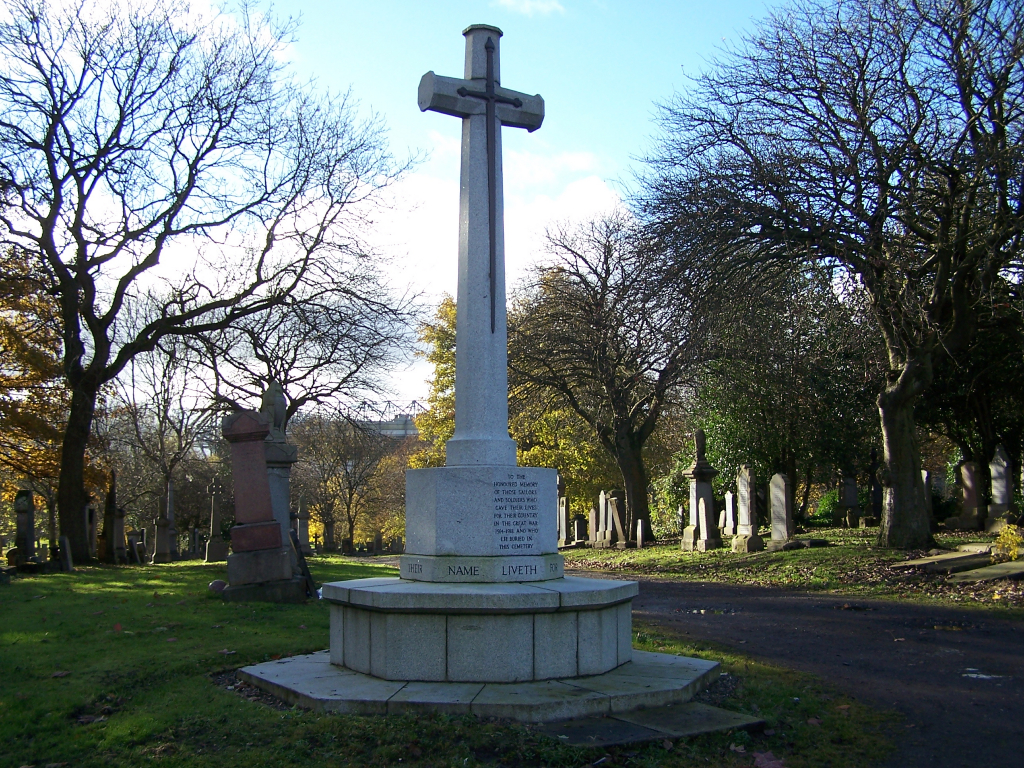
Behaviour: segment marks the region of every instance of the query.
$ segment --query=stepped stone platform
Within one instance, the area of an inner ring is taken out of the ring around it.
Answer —
[[[426,582],[387,577],[344,581],[323,585],[322,598],[331,603],[331,663],[385,680],[432,682],[513,683],[603,674],[631,660],[631,602],[638,592],[637,582],[569,577],[529,582],[483,583]]]
[[[237,670],[238,677],[288,702],[308,709],[360,714],[423,713],[469,714],[538,723],[602,716],[616,716],[643,708],[653,708],[686,702],[719,676],[719,662],[663,654],[633,651],[633,660],[603,674],[563,679],[509,683],[426,682],[386,680],[331,664],[329,650],[251,666]]]

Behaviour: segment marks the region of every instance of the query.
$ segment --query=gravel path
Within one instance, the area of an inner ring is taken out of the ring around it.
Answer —
[[[867,704],[904,713],[898,728],[905,734],[887,766],[1018,768],[1024,765],[1024,621],[999,619],[986,612],[934,607],[895,601],[871,600],[746,586],[640,579],[640,594],[633,604],[634,619],[659,625],[689,639],[714,641],[761,660],[815,674]],[[590,576],[608,578],[610,574],[586,573]]]

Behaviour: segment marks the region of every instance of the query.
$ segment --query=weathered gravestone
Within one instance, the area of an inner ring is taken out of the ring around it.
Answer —
[[[869,494],[870,514],[866,510],[859,522],[860,528],[873,527],[880,525],[884,496],[883,489],[878,476],[879,463],[877,449],[872,448],[870,455],[870,461],[868,473],[869,481]]]
[[[695,461],[684,474],[690,481],[690,523],[683,532],[682,549],[688,551],[705,551],[721,547],[722,543],[714,515],[713,491],[711,482],[718,473],[706,459],[706,439],[702,428],[695,431]]]
[[[299,543],[299,550],[303,555],[308,556],[313,555],[313,550],[310,544],[309,535],[309,521],[310,517],[307,500],[305,494],[299,497],[298,508],[296,518],[296,532]]]
[[[571,521],[570,510],[565,485],[563,478],[559,475],[557,484],[558,494],[557,528],[558,534],[558,547],[572,546],[573,542],[571,528]]]
[[[231,530],[232,554],[227,557],[228,586],[222,593],[223,599],[236,601],[257,600],[276,602],[302,602],[306,596],[305,579],[294,574],[292,550],[289,540],[283,537],[279,521],[275,518],[267,469],[264,441],[270,430],[270,421],[258,412],[242,411],[223,417],[222,432],[231,449],[232,482],[235,502],[235,524]]]
[[[743,465],[738,472],[736,480],[737,490],[737,511],[738,515],[737,534],[732,541],[732,551],[737,552],[754,552],[763,550],[765,546],[764,540],[758,535],[758,524],[755,477],[751,465]]]
[[[114,511],[113,524],[113,559],[116,564],[129,564],[130,562],[127,550],[125,531],[125,509],[122,507],[116,507]]]
[[[631,659],[630,642],[607,642],[631,634],[630,601],[636,593],[636,583],[563,578],[563,557],[557,553],[557,493],[555,469],[516,466],[516,445],[508,433],[507,333],[505,305],[500,127],[539,128],[543,115],[543,99],[499,87],[499,29],[478,24],[467,29],[465,80],[425,74],[419,86],[419,108],[461,117],[463,127],[456,336],[455,430],[446,447],[446,466],[406,471],[406,552],[400,558],[400,579],[356,580],[323,585],[323,597],[331,603],[331,662],[383,679],[487,683],[541,680],[601,674]],[[552,612],[549,606],[565,605],[571,589],[573,610]]]
[[[287,404],[283,388],[277,381],[271,381],[262,397],[261,413],[270,425],[270,430],[264,444],[266,461],[274,517],[281,527],[282,540],[287,543],[290,537],[291,524],[290,515],[290,475],[293,464],[297,461],[297,447],[288,443],[285,432]],[[297,567],[297,559],[292,557],[293,567]]]
[[[620,550],[631,546],[627,533],[625,494],[623,490],[614,490],[607,496],[609,516],[611,523],[609,542]]]
[[[737,522],[735,504],[735,494],[731,491],[726,491],[724,497],[724,505],[720,527],[722,535],[731,537],[737,535]]]
[[[588,528],[587,519],[578,514],[573,519],[572,523],[573,539],[574,546],[584,546],[588,541]]]
[[[74,572],[70,543],[67,536],[60,536],[58,540],[59,544],[58,553],[61,571],[67,573]]]
[[[19,490],[15,496],[14,507],[16,515],[16,534],[15,543],[16,553],[13,559],[13,565],[20,566],[36,562],[35,541],[35,516],[34,497],[31,490]]]
[[[788,477],[784,474],[778,473],[771,478],[769,489],[771,510],[771,539],[766,546],[769,551],[776,551],[781,550],[794,534]]]
[[[979,530],[982,526],[985,514],[984,508],[980,503],[978,470],[975,462],[964,462],[960,467],[960,495],[959,514],[946,520],[946,527],[953,530]]]
[[[860,510],[858,492],[855,474],[851,471],[843,473],[839,490],[840,496],[838,508],[839,522],[849,528],[858,528],[860,518]]]
[[[162,497],[158,501],[158,516],[156,523],[154,552],[152,559],[152,564],[160,564],[172,562],[175,558],[174,553],[175,548],[174,543],[176,536],[173,530],[172,523],[168,515],[169,506],[166,498]]]
[[[995,449],[993,458],[989,465],[991,481],[991,503],[988,508],[985,524],[986,531],[996,533],[1016,518],[1013,508],[1013,488],[1010,459],[1003,446],[999,444]]]
[[[210,496],[211,502],[210,533],[206,544],[205,562],[222,562],[226,560],[228,553],[228,542],[223,538],[222,529],[222,503],[224,486],[219,477],[215,476],[207,487],[207,491]]]
[[[926,470],[921,470],[922,486],[923,484],[925,506],[930,520],[934,518],[933,501],[932,477],[930,472]]]

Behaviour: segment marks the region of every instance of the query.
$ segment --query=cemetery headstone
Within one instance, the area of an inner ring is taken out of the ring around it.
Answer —
[[[306,555],[311,555],[313,551],[310,544],[309,535],[309,521],[310,517],[307,500],[304,493],[299,499],[296,521],[296,531],[299,543],[299,551]]]
[[[1013,488],[1010,458],[1002,444],[998,444],[995,449],[993,458],[989,465],[991,481],[991,503],[988,507],[985,523],[986,531],[996,533],[1017,517],[1013,508]]]
[[[285,431],[285,422],[287,403],[283,388],[277,381],[271,381],[262,396],[261,413],[270,425],[270,430],[265,442],[266,462],[274,516],[281,527],[282,541],[287,542],[290,536],[291,525],[290,516],[290,475],[293,465],[297,460],[297,447],[288,443]],[[293,564],[297,572],[297,560],[292,556]]]
[[[586,545],[588,539],[587,520],[581,515],[577,514],[572,521],[572,530],[573,544],[578,547]]]
[[[14,507],[16,515],[16,530],[15,547],[17,551],[12,565],[19,566],[32,562],[36,562],[35,541],[35,517],[34,496],[31,490],[19,490],[15,496]]]
[[[924,497],[925,505],[930,520],[934,518],[932,478],[931,473],[927,470],[921,470],[922,483],[924,492]]]
[[[737,534],[732,541],[732,551],[737,552],[754,552],[763,550],[765,546],[764,540],[758,535],[758,522],[756,498],[756,486],[753,468],[749,465],[743,465],[738,472],[736,480],[737,492]]]
[[[60,536],[58,540],[59,542],[59,558],[61,571],[67,573],[74,572],[74,568],[71,553],[70,542],[66,536]]]
[[[170,556],[172,560],[178,560],[180,556],[179,541],[178,542],[179,532],[176,526],[176,517],[175,490],[173,480],[169,480],[167,484],[166,493],[166,504],[164,515],[168,521],[168,538],[170,546]]]
[[[568,498],[566,495],[565,483],[560,474],[557,482],[558,494],[558,510],[557,514],[558,544],[559,547],[571,546],[573,542],[571,528],[571,518]]]
[[[223,418],[222,433],[230,446],[236,523],[231,530],[232,554],[227,557],[228,586],[222,594],[225,600],[260,600],[274,602],[301,602],[306,598],[305,579],[293,576],[293,558],[290,540],[283,537],[281,525],[275,517],[268,476],[264,441],[270,431],[270,422],[264,415],[251,411],[240,411]]]
[[[116,507],[114,511],[112,534],[113,542],[113,559],[116,564],[129,564],[125,534],[125,509],[122,507]]]
[[[731,491],[726,491],[724,498],[723,520],[720,527],[722,535],[731,537],[737,535],[737,522],[735,504],[735,494]]]
[[[695,431],[695,461],[684,474],[690,481],[690,524],[683,532],[682,549],[688,551],[705,551],[721,547],[722,543],[714,514],[713,490],[711,481],[719,474],[706,459],[706,438],[702,428]]]
[[[383,544],[382,535],[379,531],[374,535],[373,544],[373,554],[377,555],[382,553],[383,549]]]
[[[158,498],[158,516],[156,523],[155,545],[152,560],[152,564],[162,564],[171,562],[175,559],[174,554],[174,535],[172,523],[168,516],[168,497]]]
[[[88,552],[91,559],[97,559],[98,537],[98,516],[94,507],[88,506],[85,513],[86,517],[88,537]]]
[[[777,551],[783,549],[794,534],[788,477],[784,474],[778,473],[772,477],[769,488],[771,511],[771,539],[766,546],[769,551]]]
[[[210,497],[211,505],[211,512],[209,537],[206,544],[205,562],[222,562],[226,560],[228,553],[228,543],[222,536],[222,503],[224,486],[219,477],[215,476],[207,487],[207,491]]]
[[[960,467],[960,497],[959,514],[945,521],[947,528],[963,530],[979,530],[982,526],[984,515],[984,509],[980,502],[978,483],[979,482],[977,466],[974,462],[964,462]]]
[[[611,528],[609,542],[621,550],[630,545],[626,533],[626,508],[624,490],[615,490],[607,497]]]
[[[592,547],[596,546],[598,525],[598,512],[595,506],[592,505],[588,513],[587,530],[587,544]]]
[[[878,526],[881,520],[884,494],[883,489],[878,477],[879,462],[878,458],[877,449],[872,448],[870,456],[869,476],[871,513],[865,517],[867,519],[862,518],[860,522],[861,527],[871,527]]]
[[[844,472],[841,481],[839,510],[840,520],[847,528],[858,528],[860,519],[860,512],[858,492],[855,475],[851,472]]]

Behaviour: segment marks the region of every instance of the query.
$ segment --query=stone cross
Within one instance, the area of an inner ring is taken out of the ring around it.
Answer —
[[[418,107],[463,119],[457,317],[455,433],[446,446],[446,466],[494,465],[516,466],[516,444],[508,435],[507,336],[505,293],[501,137],[501,126],[522,127],[532,132],[541,126],[544,115],[544,99],[500,87],[499,28],[476,24],[465,30],[466,52],[464,79],[442,77],[428,71],[419,82]]]

